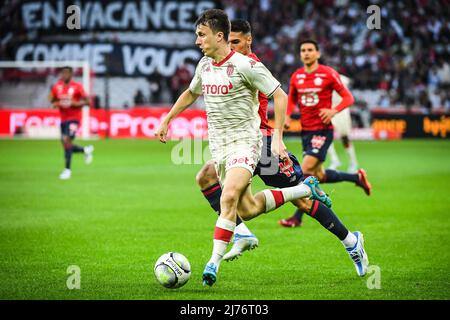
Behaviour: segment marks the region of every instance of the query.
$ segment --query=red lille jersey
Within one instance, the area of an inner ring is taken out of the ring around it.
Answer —
[[[60,80],[52,87],[51,92],[54,98],[57,99],[61,118],[61,122],[72,120],[81,121],[81,107],[71,107],[72,102],[79,102],[81,98],[87,97],[81,84],[72,80],[66,85],[63,80]]]
[[[264,136],[268,136],[272,135],[272,132],[273,128],[269,125],[268,120],[267,112],[268,106],[268,99],[263,93],[259,92],[258,95],[259,104],[259,108],[258,112],[261,119],[260,129],[261,129]],[[259,58],[253,53],[252,53],[247,56],[249,57],[256,61],[260,62]]]
[[[333,89],[339,93],[345,88],[338,73],[330,67],[319,64],[318,68],[313,73],[306,73],[304,67],[296,70],[292,75],[290,81],[289,95],[287,113],[290,116],[298,103],[300,110],[302,130],[321,130],[333,128],[332,124],[324,124],[319,115],[319,109],[331,109],[332,105],[332,97]]]

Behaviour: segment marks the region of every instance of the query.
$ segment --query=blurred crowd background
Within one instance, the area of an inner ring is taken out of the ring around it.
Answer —
[[[403,106],[408,107],[417,106],[428,109],[437,108],[450,108],[449,90],[450,86],[450,1],[411,0],[407,1],[358,1],[338,0],[294,1],[262,0],[252,5],[252,1],[238,0],[229,0],[224,3],[230,18],[241,18],[249,20],[253,28],[254,44],[254,51],[284,84],[289,83],[289,77],[296,68],[300,67],[298,43],[303,39],[312,38],[318,41],[322,52],[322,63],[330,65],[353,80],[352,89],[375,91],[370,97],[370,106],[388,107]],[[366,9],[372,4],[379,5],[381,14],[381,29],[368,30],[366,23],[368,15]]]

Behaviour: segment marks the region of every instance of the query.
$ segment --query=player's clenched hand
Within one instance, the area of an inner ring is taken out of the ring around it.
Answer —
[[[337,113],[337,110],[333,109],[320,109],[319,111],[319,115],[321,119],[324,124],[329,124],[334,115]]]
[[[168,129],[168,125],[164,120],[160,125],[156,132],[155,131],[155,136],[161,141],[159,142],[166,143],[167,140],[166,140]]]
[[[278,156],[283,160],[289,158],[286,147],[282,139],[278,137],[274,133],[271,145],[271,151],[272,153],[275,157]]]

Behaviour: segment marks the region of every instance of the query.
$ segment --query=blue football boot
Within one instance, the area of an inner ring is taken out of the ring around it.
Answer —
[[[211,286],[216,282],[217,278],[217,267],[214,263],[210,262],[212,263],[207,264],[204,270],[202,277],[204,286],[206,285]]]
[[[303,183],[308,186],[311,190],[312,196],[311,194],[311,198],[317,200],[321,202],[329,208],[331,208],[332,204],[331,198],[319,187],[319,182],[316,177],[312,176],[310,176],[304,180]]]

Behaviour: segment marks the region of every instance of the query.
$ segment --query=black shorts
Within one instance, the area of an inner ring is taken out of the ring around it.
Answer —
[[[288,152],[290,160],[281,161],[278,157],[274,157],[271,152],[271,136],[263,137],[263,143],[261,159],[258,164],[254,172],[254,175],[258,175],[263,181],[265,185],[280,188],[294,186],[300,183],[303,179],[303,175],[300,164],[295,156],[289,152]]]
[[[61,132],[62,137],[67,136],[69,136],[72,140],[75,139],[76,133],[79,127],[79,121],[75,120],[71,120],[67,121],[61,122],[60,126]]]
[[[301,135],[302,139],[303,151],[303,156],[308,155],[318,158],[320,162],[324,162],[326,158],[327,152],[329,147],[333,141],[333,129],[329,129],[326,130],[302,131]]]

